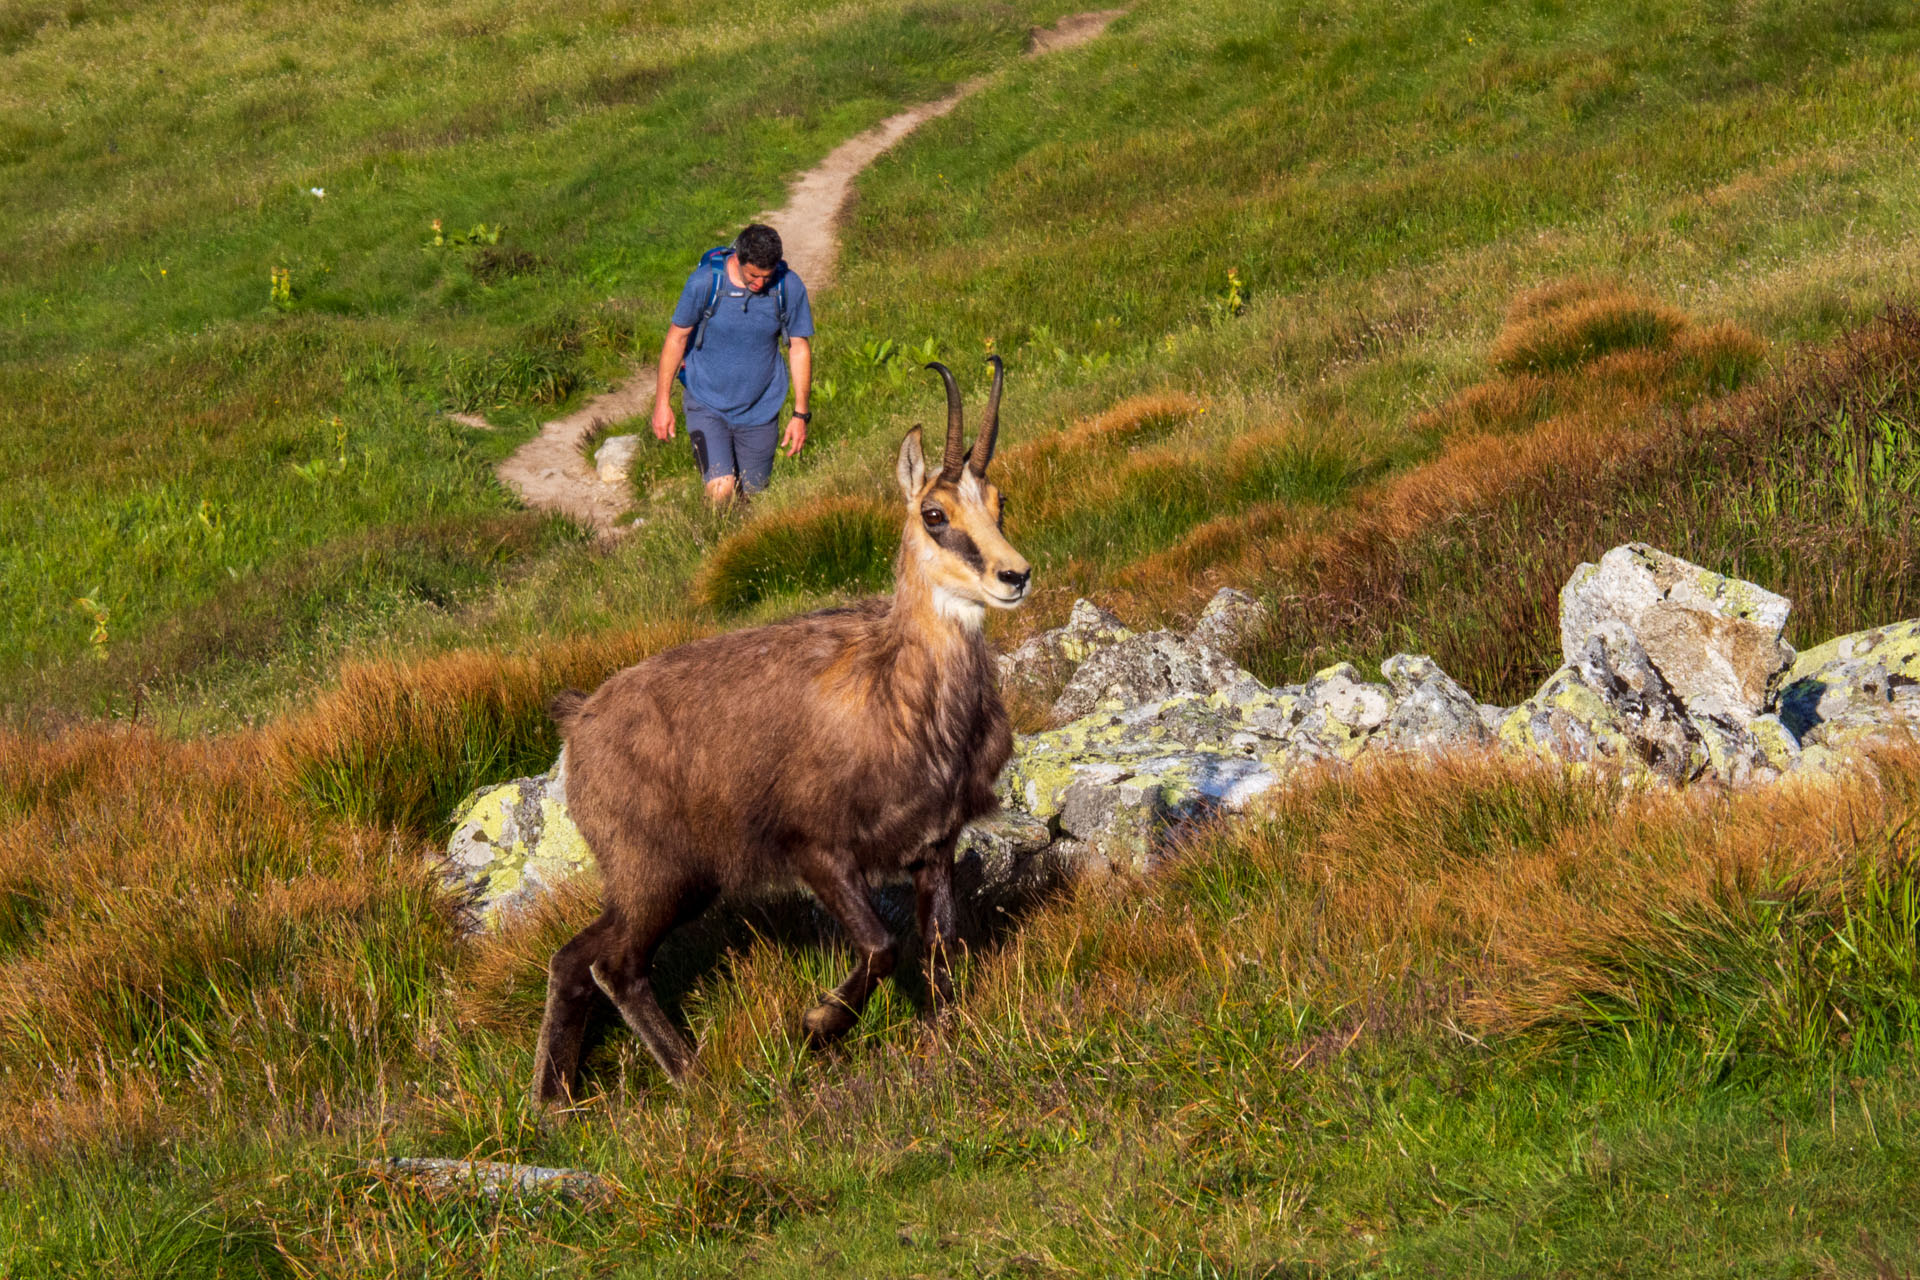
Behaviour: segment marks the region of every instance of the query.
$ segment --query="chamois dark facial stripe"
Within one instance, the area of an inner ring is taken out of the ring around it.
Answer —
[[[973,539],[966,533],[949,522],[944,522],[936,528],[929,528],[929,533],[942,549],[958,556],[976,573],[984,572],[984,559]]]

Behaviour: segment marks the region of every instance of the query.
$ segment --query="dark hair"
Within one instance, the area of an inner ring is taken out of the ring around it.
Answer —
[[[743,264],[768,269],[776,267],[783,258],[783,248],[780,234],[772,227],[757,222],[744,228],[733,242],[737,257]]]

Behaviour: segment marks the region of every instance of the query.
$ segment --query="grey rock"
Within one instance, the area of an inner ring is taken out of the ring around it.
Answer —
[[[1710,774],[1719,781],[1734,786],[1745,786],[1774,780],[1798,767],[1801,752],[1797,741],[1774,714],[1750,717],[1724,707],[1716,711],[1692,712],[1689,717],[1708,753]]]
[[[618,483],[627,476],[640,445],[640,436],[630,434],[608,437],[594,453],[594,464],[599,480],[608,483]]]
[[[1400,751],[1425,752],[1483,746],[1494,736],[1482,718],[1479,704],[1429,657],[1397,654],[1381,665],[1396,703],[1380,735],[1380,745]]]
[[[1718,574],[1639,543],[1630,543],[1607,551],[1598,565],[1580,564],[1561,592],[1561,635],[1564,660],[1572,665],[1594,631],[1604,622],[1618,622],[1630,630],[1671,689],[1689,708],[1757,714],[1764,711],[1772,681],[1795,657],[1780,637],[1791,608],[1790,601],[1750,583]]]
[[[1046,733],[1021,737],[1000,785],[1003,801],[1051,824],[1094,856],[1119,869],[1142,869],[1154,863],[1172,828],[1213,813],[1240,810],[1278,783],[1287,765],[1285,705],[1297,700],[1293,695],[1268,692],[1237,704],[1220,695],[1183,694],[1142,706],[1096,713]],[[1276,713],[1257,726],[1252,713]]]
[[[1114,776],[1108,771],[1081,770],[1060,796],[1059,825],[1064,832],[1107,860],[1116,869],[1143,872],[1151,868],[1166,845],[1168,831],[1187,822],[1225,811],[1238,811],[1279,781],[1273,768],[1257,760],[1211,752],[1186,752],[1139,761],[1137,771]]]
[[[1100,710],[1116,710],[1160,701],[1179,694],[1236,690],[1242,699],[1265,690],[1259,681],[1221,652],[1171,632],[1161,631],[1130,637],[1094,653],[1079,666],[1052,708],[1056,723],[1067,723]]]
[[[1599,622],[1573,661],[1557,670],[1534,696],[1514,709],[1500,729],[1500,739],[1507,748],[1563,762],[1601,764],[1632,776],[1649,777],[1674,784],[1691,782],[1709,767],[1709,753],[1698,728],[1630,630],[1620,621]]]
[[[1833,750],[1908,740],[1920,734],[1920,620],[1911,620],[1835,638],[1800,654],[1780,680],[1778,716],[1804,747]]]
[[[1080,665],[1095,653],[1126,640],[1136,634],[1111,613],[1084,599],[1076,600],[1066,623],[1032,638],[995,661],[1003,690],[1046,693],[1071,677]]]
[[[566,810],[566,754],[564,749],[549,772],[476,790],[456,808],[442,874],[449,887],[470,908],[468,919],[474,927],[494,927],[507,914],[545,896],[560,881],[594,867],[593,857]]]
[[[1396,703],[1390,687],[1363,681],[1351,663],[1340,663],[1316,673],[1303,688],[1298,717],[1286,739],[1290,750],[1300,758],[1348,761],[1355,759],[1388,724]]]
[[[972,824],[962,833],[955,852],[956,869],[973,868],[969,881],[981,892],[992,894],[1016,885],[1027,877],[1027,864],[1054,840],[1055,832],[1047,823],[1019,809],[1005,808],[999,814]]]
[[[1192,632],[1192,639],[1202,645],[1224,651],[1235,651],[1270,624],[1272,616],[1267,606],[1247,593],[1230,587],[1224,587],[1218,591],[1203,610]]]
[[[371,1162],[368,1170],[384,1180],[402,1180],[437,1192],[474,1194],[489,1200],[535,1193],[571,1198],[597,1198],[610,1195],[613,1189],[601,1176],[581,1170],[477,1160],[423,1157],[395,1157]]]

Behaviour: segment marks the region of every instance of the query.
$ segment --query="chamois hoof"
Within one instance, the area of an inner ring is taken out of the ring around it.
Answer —
[[[561,1112],[573,1109],[575,1102],[572,1089],[563,1082],[543,1078],[537,1080],[529,1092],[529,1099],[535,1105],[550,1112]]]
[[[837,1039],[853,1028],[857,1021],[857,1015],[843,1004],[833,1001],[823,1001],[810,1009],[803,1017],[803,1027],[811,1043],[817,1047],[826,1045]]]

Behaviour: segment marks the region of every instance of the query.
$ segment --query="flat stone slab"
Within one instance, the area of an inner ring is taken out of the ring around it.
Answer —
[[[498,1199],[513,1195],[544,1194],[576,1199],[611,1196],[613,1189],[601,1176],[581,1170],[477,1160],[419,1157],[395,1157],[371,1162],[369,1170],[384,1180],[405,1182],[434,1192],[474,1194],[487,1199]]]

